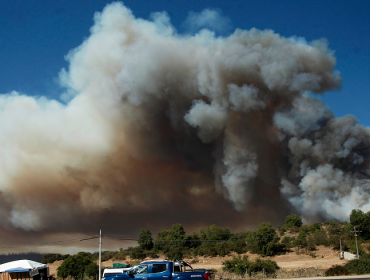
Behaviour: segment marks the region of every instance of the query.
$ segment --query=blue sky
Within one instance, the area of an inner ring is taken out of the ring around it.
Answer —
[[[321,1],[315,0],[307,1],[291,0],[287,1],[205,0],[201,1],[161,0],[127,0],[123,3],[131,9],[136,17],[148,19],[152,12],[165,11],[169,14],[172,23],[180,33],[196,30],[196,26],[191,27],[190,14],[200,13],[205,9],[216,9],[222,15],[219,26],[213,26],[220,35],[226,36],[237,28],[246,29],[256,28],[261,29],[271,29],[285,37],[297,36],[306,38],[308,42],[322,38],[326,38],[337,59],[337,67],[343,79],[342,89],[337,92],[328,92],[322,98],[338,118],[349,113],[355,115],[363,125],[370,126],[370,112],[367,107],[370,102],[370,35],[370,18],[367,14],[370,10],[370,1]],[[70,50],[80,45],[89,34],[89,30],[93,23],[93,16],[96,11],[100,11],[111,1],[99,0],[90,1],[82,0],[67,0],[63,1],[35,0],[26,1],[16,0],[5,0],[0,2],[0,93],[7,93],[13,90],[29,95],[44,95],[50,98],[58,99],[63,90],[56,82],[60,70],[69,66],[64,57]]]

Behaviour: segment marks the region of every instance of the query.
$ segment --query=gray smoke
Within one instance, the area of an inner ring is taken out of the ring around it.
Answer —
[[[111,230],[133,231],[144,228],[161,228],[177,221],[193,227],[215,223],[240,229],[265,220],[280,223],[292,210],[302,214],[307,221],[325,219],[347,219],[352,208],[369,210],[369,182],[370,132],[352,116],[336,118],[321,101],[311,96],[340,87],[341,79],[335,70],[336,60],[324,41],[306,42],[302,39],[282,37],[270,30],[236,30],[230,37],[222,38],[205,29],[193,36],[179,36],[165,13],[154,13],[151,21],[135,18],[130,10],[119,3],[113,3],[95,15],[95,24],[88,39],[68,55],[69,69],[61,71],[60,77],[67,90],[63,97],[71,100],[65,105],[46,98],[34,98],[14,93],[0,95],[0,132],[1,136],[0,179],[1,198],[0,213],[4,229],[43,232],[87,232],[103,226]],[[125,214],[125,223],[118,225],[116,221]]]

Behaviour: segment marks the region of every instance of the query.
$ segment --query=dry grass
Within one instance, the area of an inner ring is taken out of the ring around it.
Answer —
[[[273,260],[283,269],[290,270],[311,268],[314,267],[320,269],[327,269],[334,265],[342,265],[347,261],[338,259],[338,252],[324,246],[317,246],[317,250],[314,252],[316,256],[315,258],[304,253],[297,253],[295,249],[285,254],[272,257],[266,257],[265,259]],[[231,259],[233,255],[222,257],[196,257],[197,263],[192,264],[193,268],[200,268],[213,269],[221,271],[223,261]],[[56,275],[56,270],[63,261],[58,261],[48,265],[49,267],[50,273]],[[120,262],[120,260],[110,260],[102,263],[102,267],[108,267],[113,265],[113,263]],[[247,253],[247,254],[252,261],[260,257],[259,255]],[[184,260],[190,263],[194,259],[186,259]],[[165,256],[159,256],[162,260]],[[129,258],[124,261],[130,261]]]

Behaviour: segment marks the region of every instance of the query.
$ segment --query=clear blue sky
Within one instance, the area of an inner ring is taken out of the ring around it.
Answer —
[[[220,10],[230,21],[229,33],[237,28],[246,29],[254,28],[263,29],[271,29],[286,37],[295,36],[304,37],[308,41],[322,38],[326,38],[337,59],[337,67],[343,79],[342,89],[338,92],[327,92],[323,99],[337,117],[349,114],[356,115],[362,125],[370,126],[370,111],[368,107],[370,102],[370,18],[368,14],[370,10],[370,1],[316,0],[305,1],[295,0],[283,1],[211,0],[127,0],[123,3],[131,9],[136,17],[147,19],[152,12],[167,11],[173,24],[180,33],[185,31],[183,24],[190,11],[199,12],[207,8]],[[100,11],[111,1],[101,0],[66,0],[62,1],[40,0],[2,0],[0,6],[0,93],[7,93],[13,90],[29,95],[44,95],[50,98],[58,99],[62,90],[55,81],[61,68],[68,66],[64,58],[68,51],[80,45],[89,34],[89,30],[93,23],[93,16],[96,11]]]

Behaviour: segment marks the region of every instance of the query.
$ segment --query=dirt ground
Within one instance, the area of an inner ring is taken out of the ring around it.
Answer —
[[[302,252],[297,252],[293,249],[292,251],[285,254],[272,257],[263,258],[277,262],[278,266],[284,269],[290,270],[291,269],[298,269],[316,267],[319,269],[327,269],[334,265],[341,265],[345,263],[345,260],[340,260],[338,257],[339,252],[323,246],[318,246],[311,256]],[[188,263],[194,262],[191,264],[193,268],[201,268],[221,270],[223,261],[232,259],[232,256],[227,256],[225,257],[199,257],[195,259],[185,259]],[[63,261],[58,261],[51,264],[48,264],[50,273],[56,275],[57,269],[62,262]],[[102,263],[102,267],[110,267],[114,263],[123,261],[116,260],[114,261],[110,260]],[[252,261],[258,258],[260,256],[247,253],[247,254]],[[130,261],[128,258],[124,261]]]
[[[339,252],[333,250],[324,246],[318,246],[316,251],[314,251],[312,255],[305,254],[302,249],[301,253],[293,249],[292,251],[285,254],[272,257],[268,257],[264,258],[277,262],[278,266],[284,269],[298,269],[305,268],[316,267],[320,269],[327,269],[334,265],[341,265],[347,262],[344,260],[340,260],[338,257]],[[198,258],[199,262],[191,265],[195,268],[211,268],[215,269],[220,270],[222,266],[222,262],[225,260],[232,259],[232,256],[228,256],[224,257]],[[249,260],[254,260],[261,256],[247,253]]]

